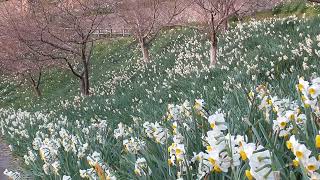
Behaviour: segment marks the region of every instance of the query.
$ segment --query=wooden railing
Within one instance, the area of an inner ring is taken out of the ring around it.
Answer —
[[[98,37],[102,36],[100,37],[116,37],[123,36],[121,37],[129,36],[131,35],[130,30],[131,29],[124,29],[126,28],[120,29],[114,29],[110,28],[104,29],[100,28],[102,29],[98,29],[92,34],[98,36]]]

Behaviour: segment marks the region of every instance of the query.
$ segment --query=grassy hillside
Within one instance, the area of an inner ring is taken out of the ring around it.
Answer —
[[[65,113],[75,112],[74,119],[90,116],[108,114],[111,119],[128,119],[132,113],[141,109],[147,116],[150,108],[163,109],[168,103],[194,99],[198,97],[208,98],[211,102],[212,98],[218,94],[224,95],[226,93],[218,93],[203,89],[203,87],[221,89],[223,82],[233,85],[232,82],[237,81],[247,88],[251,89],[260,83],[279,83],[296,78],[302,67],[304,56],[300,57],[292,54],[293,50],[302,48],[298,43],[306,43],[309,36],[314,42],[318,32],[318,17],[308,21],[293,17],[279,20],[266,20],[248,23],[250,27],[246,24],[241,25],[237,28],[232,30],[225,35],[220,36],[218,64],[216,69],[209,71],[208,66],[208,44],[198,31],[190,29],[176,29],[163,33],[154,43],[151,50],[152,62],[146,65],[139,61],[140,53],[138,48],[129,38],[116,40],[110,44],[100,43],[96,48],[93,61],[91,82],[93,96],[86,98],[80,97],[78,89],[78,81],[68,71],[54,70],[46,73],[43,82],[43,98],[37,99],[26,85],[15,86],[14,82],[8,83],[2,83],[1,89],[1,107],[7,107],[20,108],[32,111],[50,111],[61,105],[66,105]],[[302,72],[309,74],[317,69],[312,68],[317,57],[312,54],[305,63],[311,62],[312,67]],[[284,95],[289,95],[287,91],[288,85],[284,82],[277,91],[283,91]],[[256,81],[249,81],[243,84],[241,80],[247,80],[255,76]],[[290,69],[293,65],[295,75],[287,75]],[[79,98],[79,107],[75,106],[74,99]],[[118,114],[120,109],[127,109],[122,114]],[[162,112],[157,113],[151,116],[158,117]],[[281,81],[281,74],[287,76]],[[314,43],[312,47],[318,47]],[[281,56],[287,56],[286,60]],[[271,74],[266,75],[267,71]],[[97,108],[102,106],[106,108]]]
[[[194,179],[197,175],[198,164],[190,162],[194,152],[206,151],[200,140],[210,128],[206,119],[200,116],[212,115],[219,110],[226,115],[227,133],[234,135],[245,135],[249,141],[260,145],[269,150],[272,157],[272,171],[280,171],[281,177],[302,178],[304,170],[292,166],[293,155],[284,146],[291,132],[285,137],[278,137],[278,132],[274,132],[273,120],[277,118],[277,113],[266,117],[264,110],[258,107],[264,102],[256,94],[253,101],[249,92],[259,94],[258,86],[262,85],[269,90],[268,97],[288,98],[290,102],[299,102],[304,113],[310,111],[301,104],[300,95],[296,89],[299,77],[303,76],[307,80],[320,76],[320,65],[320,17],[300,18],[294,16],[284,18],[271,18],[257,21],[253,20],[242,24],[219,36],[219,52],[218,63],[214,69],[208,69],[209,59],[208,54],[209,44],[197,30],[181,28],[163,32],[152,45],[151,52],[152,62],[146,65],[140,61],[141,54],[135,43],[129,38],[115,40],[110,43],[102,42],[95,47],[93,62],[91,69],[92,97],[79,97],[78,83],[68,71],[56,70],[46,72],[44,80],[43,95],[40,99],[34,98],[32,91],[23,85],[17,85],[10,79],[3,78],[0,87],[0,126],[3,134],[16,153],[25,157],[29,167],[38,178],[58,179],[64,175],[69,175],[76,180],[80,178],[79,170],[87,169],[92,166],[90,158],[95,157],[94,152],[100,153],[98,160],[109,167],[93,166],[92,176],[99,177],[99,167],[109,170],[120,179],[145,178],[134,171],[136,159],[143,156],[152,170],[151,180],[161,177],[168,179],[180,178],[179,172],[183,171],[182,176],[186,179]],[[177,134],[170,120],[164,122],[164,118],[175,116],[171,113],[173,105],[168,108],[168,104],[183,104],[187,99],[192,105],[195,99],[205,99],[205,109],[199,113],[196,106],[191,112],[191,125],[189,116],[178,127],[191,127],[179,129],[184,138],[186,152],[184,154],[194,169],[182,170],[183,165],[168,165],[172,151],[168,152],[168,148]],[[159,122],[168,134],[167,140],[162,143],[153,140],[145,134],[144,122]],[[244,179],[245,170],[252,166],[244,160],[239,166],[226,173],[211,173],[210,178]],[[312,133],[303,142],[314,150],[313,138],[317,135],[318,126],[312,126]],[[125,124],[120,138],[114,137],[114,130],[120,122]],[[50,158],[41,154],[43,145],[47,148]],[[131,150],[126,140],[135,145],[137,152]],[[297,129],[308,131],[311,127],[307,125]],[[295,134],[300,138],[305,137],[305,133]],[[55,167],[53,162],[59,162],[60,168]],[[56,150],[58,154],[53,153],[52,149]],[[142,143],[144,148],[139,149]],[[57,168],[59,173],[54,172]]]

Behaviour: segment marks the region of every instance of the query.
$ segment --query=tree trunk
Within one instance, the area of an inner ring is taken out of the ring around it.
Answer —
[[[89,80],[88,75],[84,75],[81,79],[80,77],[80,90],[81,94],[85,96],[89,96],[90,95],[90,91]]]
[[[215,32],[214,31],[211,35],[210,42],[210,67],[213,67],[217,62],[217,51],[218,47],[216,46],[218,46],[217,41],[217,37]]]
[[[150,59],[149,50],[147,46],[144,41],[145,40],[140,40],[140,45],[141,51],[143,55],[143,61],[146,63],[150,62]]]
[[[84,93],[82,93],[86,96],[89,96],[90,94],[89,90],[90,91],[89,77],[89,73],[88,70],[86,70],[84,76],[84,83],[85,81],[84,85],[85,83]]]
[[[82,46],[82,54],[81,59],[82,57],[83,70],[83,74],[82,74],[80,79],[81,85],[81,91],[82,95],[87,96],[91,95],[90,94],[89,89],[90,91],[89,76],[89,60],[91,53],[87,56],[86,52],[87,48],[87,44],[85,43],[83,43]]]
[[[90,92],[89,94],[89,87],[87,83],[88,80],[84,80],[86,79],[84,77],[80,79],[80,90],[81,94],[85,96],[89,96]]]
[[[42,94],[40,88],[41,77],[41,73],[40,71],[37,83],[36,80],[33,78],[31,74],[29,74],[29,80],[31,84],[36,96],[39,97],[41,97]]]
[[[211,24],[210,35],[210,63],[209,68],[211,68],[216,64],[217,60],[217,48],[218,44],[217,33],[218,27],[216,27],[215,22],[215,16],[212,12],[211,14],[211,21],[209,22],[211,22],[210,26]]]
[[[34,91],[37,97],[41,97],[42,95],[40,88],[36,86],[33,86]]]
[[[80,91],[82,95],[84,94],[85,84],[84,80],[82,79],[84,78],[80,78]]]

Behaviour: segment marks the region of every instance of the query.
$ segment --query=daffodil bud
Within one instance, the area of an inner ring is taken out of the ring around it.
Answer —
[[[245,174],[248,179],[249,180],[253,180],[253,177],[250,171],[251,170],[247,170],[246,169]]]
[[[315,142],[316,148],[320,148],[320,135],[317,135],[315,139]]]

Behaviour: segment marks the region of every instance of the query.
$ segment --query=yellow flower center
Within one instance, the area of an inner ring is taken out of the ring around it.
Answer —
[[[202,107],[201,106],[200,104],[196,102],[194,106],[194,109],[198,110]]]
[[[304,88],[304,86],[303,85],[299,83],[298,86],[299,91],[302,92]]]
[[[295,159],[294,158],[293,163],[294,167],[298,167],[299,165],[299,161]]]
[[[317,92],[316,91],[314,88],[310,88],[309,90],[309,94],[313,95]]]
[[[212,146],[207,146],[207,151],[210,152],[213,150]]]
[[[171,159],[168,159],[168,165],[171,166],[173,165],[173,163]]]
[[[177,148],[176,151],[176,155],[181,155],[182,154],[182,150]]]
[[[296,155],[299,159],[303,157],[303,152],[299,151],[298,152],[297,150]]]
[[[245,174],[248,179],[249,180],[253,180],[253,177],[250,171],[251,170],[247,170],[246,169]]]
[[[134,171],[136,175],[140,175],[140,171],[137,169],[134,170]]]
[[[247,157],[246,153],[242,150],[240,151],[240,155],[243,161],[244,159],[244,162],[247,158]]]
[[[215,123],[211,123],[210,126],[213,130],[215,127]]]
[[[286,141],[286,145],[289,150],[293,149],[292,148],[292,143],[290,141]]]
[[[267,103],[270,105],[272,105],[272,100],[270,99],[266,101],[268,102]]]
[[[283,122],[280,123],[281,128],[284,128],[285,127],[287,123],[283,121]]]
[[[198,154],[198,156],[196,156],[196,160],[199,161],[201,160],[201,158]]]
[[[214,171],[218,173],[221,173],[222,172],[221,168],[217,165],[214,165]]]
[[[316,166],[314,165],[308,165],[307,168],[309,171],[315,171],[316,170]]]
[[[212,165],[215,165],[215,161],[216,162],[213,158],[209,157],[208,160]]]
[[[174,129],[178,128],[177,127],[177,125],[173,124],[172,127]]]

